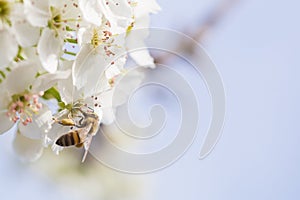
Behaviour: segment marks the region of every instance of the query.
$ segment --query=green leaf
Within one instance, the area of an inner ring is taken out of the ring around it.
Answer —
[[[52,99],[56,99],[58,102],[62,102],[60,94],[56,88],[52,87],[51,88],[45,91],[43,96],[41,97],[46,100]]]
[[[64,109],[66,106],[64,102],[58,102],[58,107],[59,105],[60,109]]]

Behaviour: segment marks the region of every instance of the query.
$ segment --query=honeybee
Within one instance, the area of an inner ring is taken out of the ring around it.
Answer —
[[[87,111],[83,110],[81,104],[80,106],[76,106],[72,108],[68,116],[68,118],[66,118],[59,120],[54,119],[56,122],[63,126],[69,126],[73,129],[74,126],[76,128],[64,134],[58,138],[56,139],[55,144],[61,147],[69,147],[74,146],[80,148],[80,147],[84,147],[85,151],[84,156],[83,154],[82,162],[84,162],[87,155],[90,144],[91,144],[92,138],[97,132],[99,128],[100,122],[98,115],[93,112],[94,111]]]

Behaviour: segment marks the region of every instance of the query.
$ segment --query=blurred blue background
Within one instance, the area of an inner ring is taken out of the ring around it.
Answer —
[[[279,200],[300,198],[300,134],[299,122],[300,108],[298,102],[300,102],[300,68],[299,54],[300,50],[299,2],[294,0],[281,1],[261,0],[239,1],[220,18],[215,26],[210,29],[202,39],[201,43],[215,63],[222,77],[226,89],[227,101],[227,115],[222,137],[212,153],[202,161],[198,158],[203,136],[197,138],[191,147],[182,158],[168,168],[154,173],[143,175],[125,175],[118,172],[110,172],[115,177],[124,176],[130,180],[143,179],[145,183],[144,193],[136,199],[149,199],[163,200],[167,199],[212,200],[266,199]],[[1,199],[76,199],[76,197],[57,188],[54,182],[48,181],[48,177],[43,177],[24,167],[14,158],[11,146],[12,134],[5,134],[0,141],[0,189]],[[163,10],[156,15],[152,15],[152,26],[173,29],[183,32],[192,32],[206,20],[208,14],[224,0],[204,0],[200,1],[192,0],[178,1],[157,0]],[[118,199],[112,196],[112,200]]]

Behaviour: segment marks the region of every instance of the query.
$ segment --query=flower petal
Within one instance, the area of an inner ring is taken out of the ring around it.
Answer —
[[[124,68],[124,66],[127,60],[127,55],[123,56],[122,56],[113,62],[113,65],[111,62],[111,66],[107,69],[106,68],[105,75],[108,80],[109,79],[113,78],[120,74]]]
[[[41,63],[45,70],[51,73],[53,73],[57,70],[59,55],[62,48],[62,44],[61,40],[57,37],[55,31],[47,28],[46,27],[43,31],[37,47],[37,48],[40,58]]]
[[[66,104],[71,103],[72,103],[73,99],[79,99],[80,97],[80,93],[75,91],[75,89],[72,81],[72,77],[70,75],[70,77],[64,80],[59,80],[57,84],[57,88],[60,93],[62,101],[66,103]]]
[[[140,50],[132,51],[130,54],[130,56],[137,64],[138,65],[142,67],[154,68],[157,66],[155,66],[153,57],[151,56],[148,50],[144,49]]]
[[[19,44],[23,47],[29,47],[37,44],[40,34],[40,29],[37,27],[33,27],[26,19],[26,17],[24,11],[24,5],[22,4],[15,4],[14,7],[11,19],[12,23],[12,29],[17,40]]]
[[[115,116],[114,109],[112,108],[103,108],[102,110],[103,114],[101,122],[102,123],[106,125],[111,124],[113,121],[114,123]]]
[[[114,107],[118,106],[127,102],[130,96],[139,87],[143,80],[147,71],[143,68],[134,68],[129,71],[124,75],[119,77],[116,81],[113,93],[112,99],[113,103],[113,107]]]
[[[0,112],[5,112],[7,111],[7,107],[10,101],[10,97],[6,89],[7,88],[6,83],[7,83],[5,80],[4,82],[0,84]]]
[[[13,35],[12,33],[5,29],[1,29],[3,30],[0,30],[0,36],[1,40],[0,45],[0,69],[8,66],[8,65],[14,58],[17,54],[18,50],[18,45],[17,41]]]
[[[151,13],[155,14],[156,13],[161,10],[160,6],[157,4],[156,0],[138,0],[137,4],[138,5],[134,7],[134,14],[136,18],[138,18],[145,15],[149,15]]]
[[[48,125],[52,120],[52,112],[46,107],[45,107],[41,110],[40,110],[38,115],[34,115],[33,118],[33,122],[25,126],[21,123],[19,123],[19,126],[18,126],[21,133],[23,135],[28,138],[33,139],[43,139],[45,135],[45,130],[48,126]]]
[[[30,25],[27,21],[23,21],[21,22],[17,22],[13,24],[13,27],[14,33],[19,44],[23,47],[29,47],[37,44],[40,35],[40,31],[39,28],[34,27]]]
[[[9,130],[13,127],[14,123],[7,117],[5,112],[1,111],[0,112],[0,123],[1,121],[0,130],[0,135],[7,132]]]
[[[101,6],[103,13],[105,16],[110,22],[112,26],[114,25],[122,27],[126,29],[130,24],[132,21],[133,11],[130,5],[127,0],[116,0],[104,1],[100,0],[99,2]]]
[[[27,162],[32,162],[37,160],[41,156],[43,152],[43,148],[42,141],[40,140],[33,140],[28,138],[24,136],[19,132],[17,132],[15,139],[13,143],[13,146],[16,154],[19,156],[20,160]]]
[[[36,92],[44,91],[50,88],[56,84],[59,80],[64,80],[68,78],[71,74],[71,70],[69,69],[70,70],[60,71],[56,71],[56,73],[52,74],[46,74],[38,77],[36,81],[35,81],[33,85],[32,90]]]
[[[158,12],[160,9],[159,5],[157,4],[155,0],[139,0],[137,4],[137,6],[133,7],[134,9],[134,15],[135,19],[133,28],[129,33],[127,37],[126,44],[127,47],[130,52],[130,55],[135,62],[139,65],[141,66],[153,68],[155,67],[154,60],[149,53],[149,52],[146,48],[144,41],[148,36],[149,34],[148,28],[150,23],[150,18],[149,14]]]
[[[34,26],[41,27],[46,27],[50,18],[50,16],[48,0],[24,0],[24,6],[25,16],[26,16],[28,21]]]
[[[134,27],[127,36],[126,43],[127,48],[132,59],[140,66],[148,67],[153,68],[155,67],[154,60],[149,53],[148,49],[147,51],[147,46],[144,41],[148,36],[149,32],[148,28],[150,19],[148,15],[143,16],[143,17],[136,19]]]
[[[104,74],[105,69],[108,67],[109,61],[105,60],[104,55],[97,52],[100,49],[95,49],[89,44],[85,44],[82,48],[80,52],[78,53],[76,61],[75,61],[72,69],[73,81],[74,86],[76,86],[77,90],[83,90],[82,92],[84,93],[85,97],[93,95],[98,89],[101,78]]]
[[[7,80],[7,91],[9,92],[10,96],[14,94],[18,94],[19,93],[24,92],[24,90],[29,88],[29,87],[33,82],[37,73],[36,69],[32,66],[34,65],[33,63],[24,61],[25,62],[22,62],[18,63],[17,67],[12,70],[7,77],[6,82]]]
[[[83,14],[84,19],[89,22],[97,26],[100,26],[102,22],[102,16],[103,16],[101,8],[98,2],[98,0],[78,0],[78,3],[81,10]]]

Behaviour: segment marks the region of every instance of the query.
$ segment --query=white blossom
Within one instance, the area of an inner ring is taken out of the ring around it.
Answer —
[[[115,30],[119,29],[121,32],[129,26],[132,21],[132,9],[130,5],[127,0],[79,0],[79,6],[83,14],[84,19],[90,23],[97,26],[101,26],[102,22],[102,19],[105,18],[109,21],[111,25]]]
[[[65,42],[69,39],[73,39],[72,31],[77,30],[80,26],[82,16],[78,7],[77,1],[73,0],[45,0],[41,1],[35,0],[24,0],[25,13],[28,21],[34,26],[43,28],[42,30],[42,34],[38,43],[37,49],[39,54],[42,65],[48,72],[53,73],[57,70],[60,57],[63,55],[63,46]]]
[[[1,40],[0,45],[0,53],[1,57],[0,62],[0,70],[3,69],[9,65],[13,60],[17,54],[18,50],[18,45],[17,41],[15,37],[10,29],[0,29],[0,36]]]
[[[153,68],[155,67],[153,59],[146,48],[147,47],[144,41],[148,36],[149,32],[148,29],[150,21],[150,14],[157,13],[160,9],[159,5],[157,4],[155,0],[137,0],[135,3],[133,0],[131,4],[133,8],[133,18],[134,20],[131,25],[128,29],[128,35],[126,39],[126,45],[129,52],[130,50],[130,55],[133,59],[138,65]],[[137,51],[136,49],[142,49]]]
[[[42,155],[44,146],[49,143],[53,144],[58,135],[69,131],[69,127],[61,126],[54,122],[53,117],[68,117],[72,107],[79,103],[92,111],[99,119],[99,123],[106,124],[113,124],[115,109],[126,101],[133,88],[140,83],[144,75],[142,71],[131,71],[125,68],[129,54],[139,66],[154,67],[153,59],[146,48],[144,41],[149,33],[149,15],[160,10],[155,0],[139,0],[135,1],[121,0],[24,0],[20,1],[8,0],[0,0],[0,135],[4,134],[16,124],[15,137],[13,144],[15,150],[22,160],[33,161],[37,159]],[[123,77],[127,77],[125,83],[120,81]],[[137,48],[144,48],[139,51],[132,51]]]

